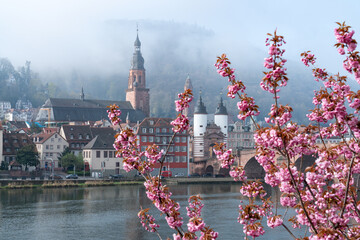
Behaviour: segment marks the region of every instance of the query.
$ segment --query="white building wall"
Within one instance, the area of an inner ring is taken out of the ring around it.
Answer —
[[[193,156],[196,157],[204,157],[204,136],[199,136],[195,137],[195,135],[193,141],[194,146],[193,151]]]
[[[47,167],[51,167],[52,159],[54,162],[54,167],[57,168],[59,167],[59,163],[58,158],[60,155],[65,149],[65,148],[69,146],[68,142],[64,139],[57,133],[53,135],[43,143],[36,143],[36,145],[39,155],[40,164],[40,168],[45,168],[47,161]]]
[[[214,121],[217,126],[220,126],[221,130],[222,133],[225,134],[225,138],[224,140],[225,144],[228,136],[228,116],[226,115],[215,115],[214,117]]]
[[[194,137],[203,136],[206,130],[207,124],[207,114],[194,114]]]
[[[84,149],[83,152],[83,160],[89,163],[90,172],[92,173],[95,172],[99,174],[105,173],[103,174],[106,175],[106,172],[110,172],[114,174],[116,171],[120,171],[120,169],[123,169],[123,159],[121,158],[116,158],[115,155],[115,150],[104,150],[88,149]],[[111,151],[113,152],[112,157],[109,157],[109,152]],[[101,156],[97,157],[97,152],[99,151]],[[104,157],[104,152],[106,151],[107,153],[107,157]],[[118,162],[118,167],[117,165]]]

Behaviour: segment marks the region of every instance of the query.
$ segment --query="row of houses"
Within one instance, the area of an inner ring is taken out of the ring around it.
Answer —
[[[30,144],[35,145],[38,153],[40,163],[38,169],[46,170],[53,168],[60,171],[62,169],[60,157],[66,148],[76,155],[82,154],[84,162],[84,169],[91,172],[91,176],[107,176],[111,174],[127,174],[132,177],[135,173],[126,173],[123,169],[122,159],[116,157],[116,153],[113,145],[115,138],[116,130],[112,127],[96,127],[89,125],[64,125],[58,128],[43,128],[41,133],[36,134],[32,134],[25,128],[20,128],[15,131],[0,129],[0,142],[2,146],[1,158],[2,164],[13,166],[16,161],[16,153],[23,147]],[[188,132],[181,133],[172,140],[173,131],[170,118],[145,118],[142,122],[131,126],[125,123],[124,127],[131,127],[138,135],[139,150],[144,150],[149,146],[155,144],[159,145],[160,149],[165,151],[170,142],[163,170],[171,170],[174,174],[179,173],[188,174],[189,148],[189,136]]]

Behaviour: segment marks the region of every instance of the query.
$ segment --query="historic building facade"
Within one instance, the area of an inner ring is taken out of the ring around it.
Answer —
[[[190,168],[190,173],[205,174],[213,175],[220,174],[227,175],[229,170],[221,169],[220,165],[213,151],[214,147],[216,143],[226,143],[228,135],[228,114],[226,109],[221,98],[218,106],[214,115],[214,120],[212,123],[208,118],[209,114],[207,112],[201,96],[194,112],[193,127],[192,150],[193,159]]]
[[[139,125],[137,128],[137,133],[139,141],[141,151],[145,151],[147,147],[151,146],[154,144],[158,145],[160,149],[165,152],[169,145],[169,149],[162,167],[162,171],[171,171],[173,176],[177,174],[181,174],[186,177],[188,174],[189,148],[188,149],[189,139],[189,135],[187,131],[181,132],[176,135],[172,142],[171,141],[172,137],[174,133],[172,129],[174,127],[170,124],[173,119],[169,118],[145,118]],[[160,165],[158,162],[155,166],[155,171],[159,172]]]

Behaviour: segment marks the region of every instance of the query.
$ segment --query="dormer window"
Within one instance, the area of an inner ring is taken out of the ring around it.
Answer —
[[[82,139],[82,134],[79,134],[79,139]]]
[[[86,136],[86,139],[90,139],[90,135],[88,133]]]
[[[74,139],[74,135],[72,133],[70,136],[70,139]]]

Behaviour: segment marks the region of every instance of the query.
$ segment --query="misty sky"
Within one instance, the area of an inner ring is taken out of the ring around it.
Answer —
[[[145,60],[150,51],[149,46],[156,43],[155,32],[145,31],[143,22],[149,21],[188,24],[208,31],[213,34],[209,55],[215,61],[215,56],[225,52],[231,56],[239,54],[241,49],[256,48],[262,51],[267,51],[264,42],[267,32],[272,32],[277,28],[279,34],[284,35],[287,42],[285,57],[295,60],[299,59],[299,54],[305,50],[313,50],[319,59],[319,63],[334,72],[341,71],[341,58],[332,46],[335,42],[333,31],[336,21],[345,21],[355,29],[355,38],[360,39],[360,1],[337,1],[333,0],[313,1],[296,1],[290,0],[278,1],[256,0],[249,1],[235,0],[231,1],[193,0],[85,0],[0,0],[0,57],[7,57],[16,66],[23,65],[26,60],[31,60],[33,69],[40,72],[46,69],[57,70],[76,68],[91,69],[100,67],[104,71],[124,72],[128,71],[136,33],[136,22],[139,22],[139,33],[142,44],[142,49]],[[129,26],[118,30],[117,34],[113,34],[108,23],[114,20],[128,20]],[[246,57],[242,57],[242,61],[235,64],[246,64]],[[187,42],[190,48],[193,43]]]

